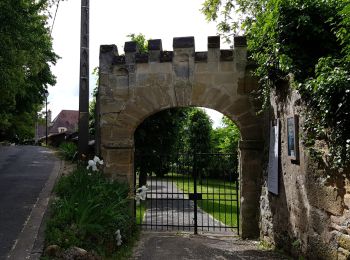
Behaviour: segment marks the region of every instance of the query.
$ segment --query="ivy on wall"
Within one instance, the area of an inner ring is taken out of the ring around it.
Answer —
[[[263,99],[263,109],[268,106],[271,88],[278,86],[279,81],[288,81],[293,78],[292,86],[298,90],[306,107],[305,140],[313,155],[322,155],[333,168],[345,167],[350,165],[350,39],[350,0],[238,0],[234,1],[226,0],[205,0],[202,9],[208,20],[218,20],[218,29],[227,35],[243,32],[247,35],[248,49],[257,66],[255,74],[260,80],[259,96]],[[313,148],[316,140],[322,140],[329,149],[317,150]]]

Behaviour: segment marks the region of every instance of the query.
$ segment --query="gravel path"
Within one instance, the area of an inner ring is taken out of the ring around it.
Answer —
[[[258,241],[242,240],[238,237],[226,236],[221,236],[195,235],[182,232],[171,233],[169,232],[155,232],[145,231],[141,236],[141,238],[134,250],[133,255],[131,259],[136,260],[209,260],[217,259],[224,260],[282,260],[292,259],[275,252],[258,249]]]

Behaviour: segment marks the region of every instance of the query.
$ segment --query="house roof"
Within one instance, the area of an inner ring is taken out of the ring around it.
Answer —
[[[57,116],[51,123],[49,132],[52,133],[58,133],[58,128],[62,127],[66,128],[68,132],[72,132],[77,131],[78,127],[79,111],[73,110],[62,110]]]

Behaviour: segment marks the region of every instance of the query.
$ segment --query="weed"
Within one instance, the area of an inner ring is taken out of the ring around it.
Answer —
[[[69,160],[73,161],[77,151],[77,145],[71,142],[63,142],[59,147],[60,154],[62,155],[65,160]]]

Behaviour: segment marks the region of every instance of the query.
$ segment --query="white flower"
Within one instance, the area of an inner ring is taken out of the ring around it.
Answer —
[[[115,233],[116,238],[117,246],[120,246],[122,244],[122,240],[121,237],[122,239],[119,228]]]
[[[143,185],[142,187],[137,189],[136,192],[135,198],[137,206],[138,205],[140,204],[140,200],[146,200],[147,192],[149,189],[145,186]]]
[[[98,171],[97,167],[97,163],[101,165],[103,165],[103,160],[100,160],[99,157],[95,156],[93,160],[89,160],[88,163],[87,169],[88,171],[91,167],[92,169],[92,171]]]
[[[99,163],[101,165],[103,165],[103,160],[100,160],[100,158],[96,156],[95,155],[93,160],[96,164]]]
[[[98,170],[96,164],[93,160],[89,160],[88,163],[88,165],[86,169],[89,170],[91,166],[92,170],[93,171],[97,171]]]

